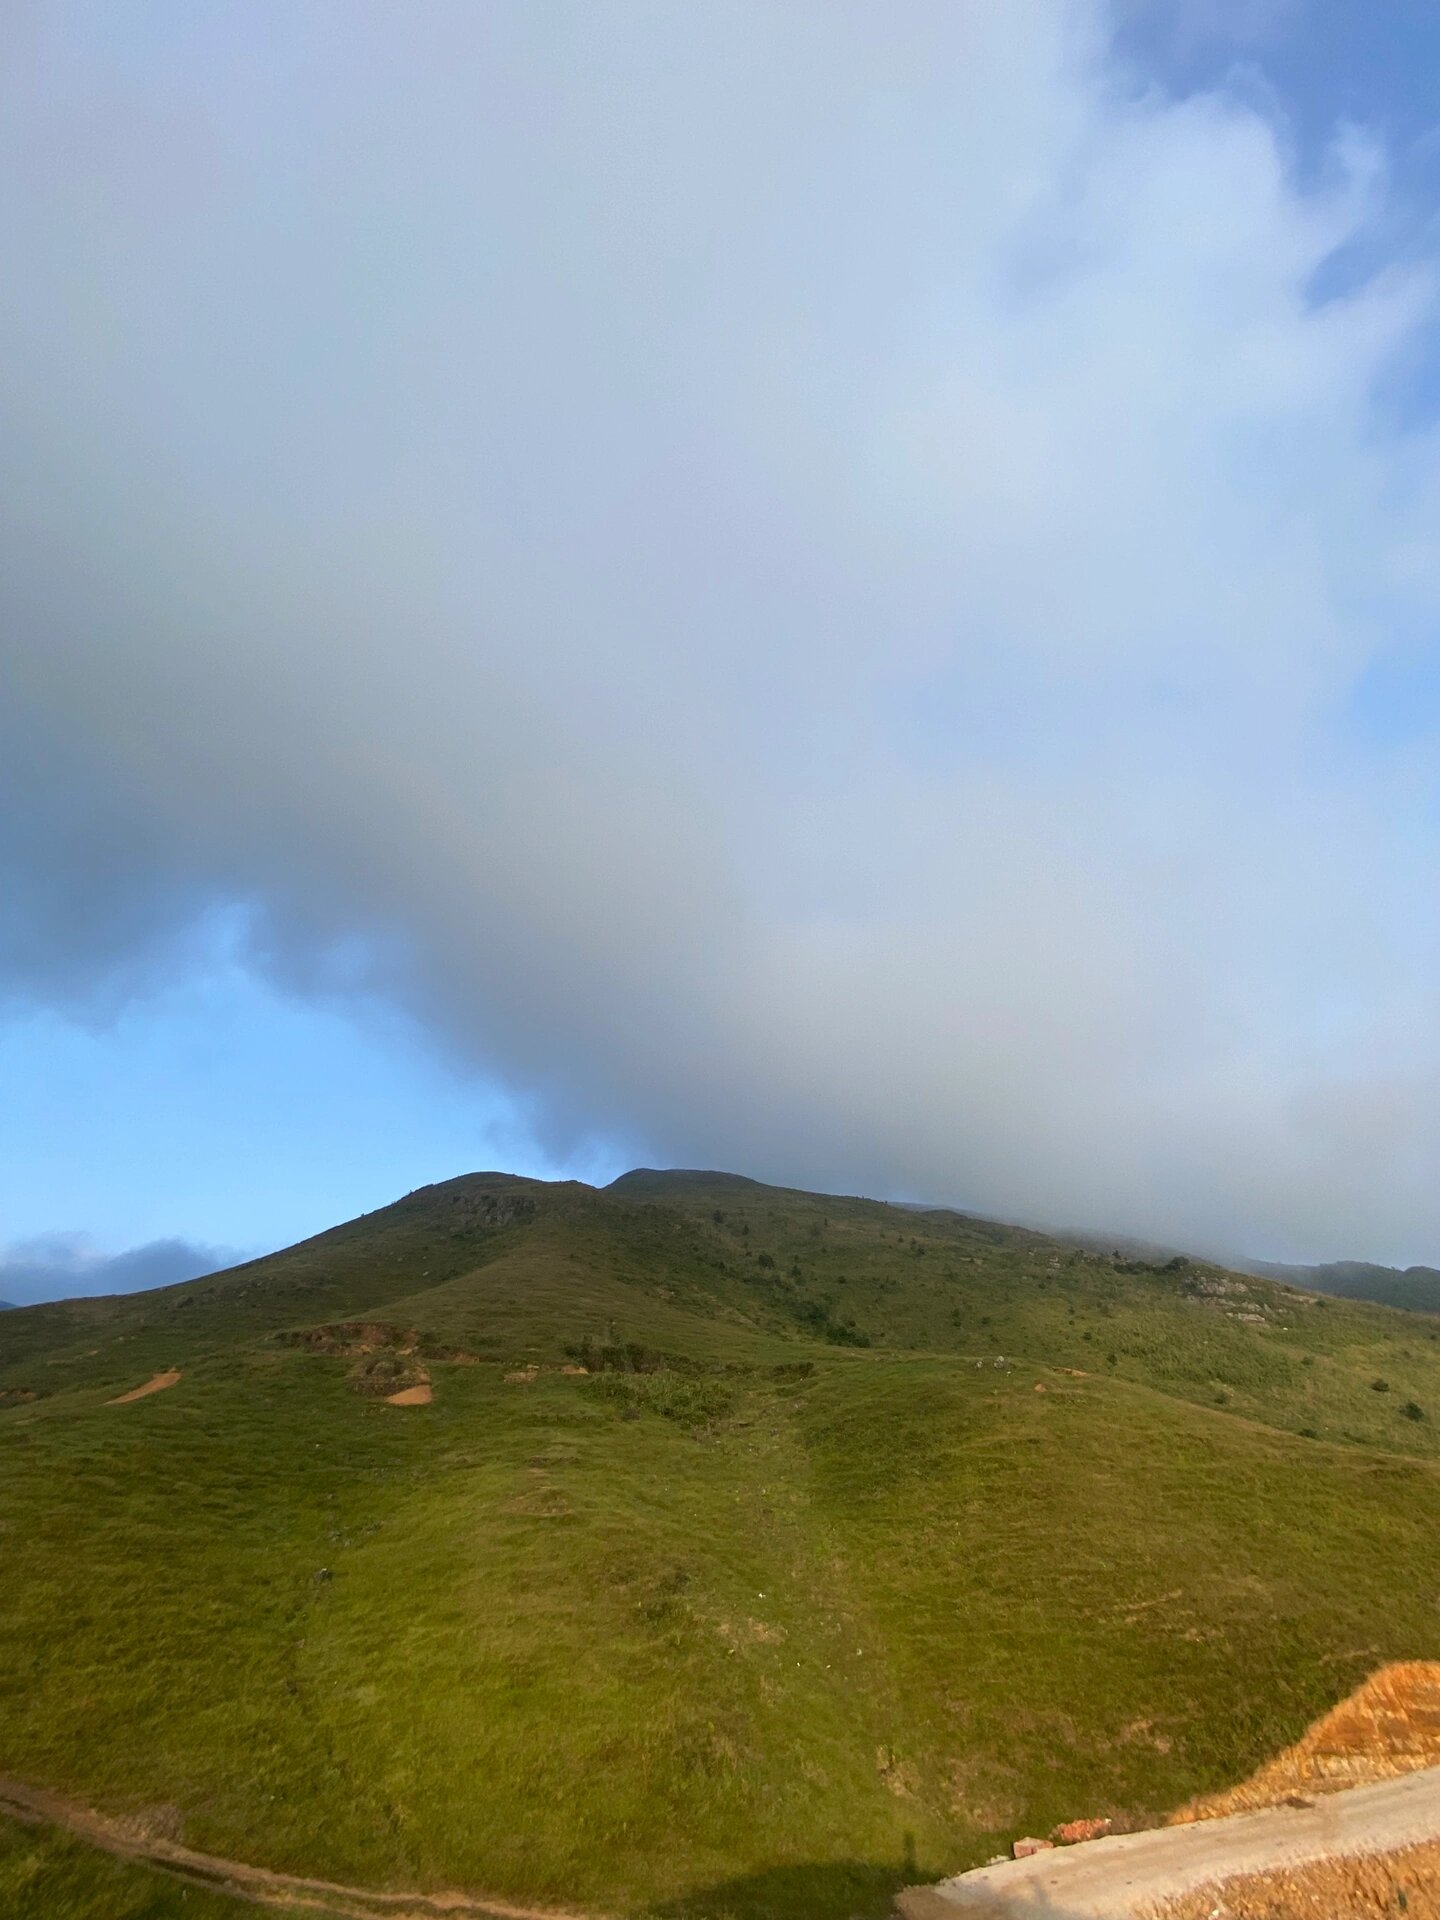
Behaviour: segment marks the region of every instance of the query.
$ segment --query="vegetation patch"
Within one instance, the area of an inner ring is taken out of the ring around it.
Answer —
[[[334,1322],[316,1326],[281,1330],[275,1337],[283,1345],[299,1348],[307,1352],[342,1357],[360,1357],[387,1352],[410,1354],[416,1352],[420,1337],[415,1329],[382,1322]]]
[[[589,1389],[594,1397],[616,1404],[627,1414],[652,1413],[691,1430],[709,1429],[729,1416],[735,1407],[735,1391],[725,1380],[667,1370],[653,1370],[641,1373],[619,1372],[602,1373]]]

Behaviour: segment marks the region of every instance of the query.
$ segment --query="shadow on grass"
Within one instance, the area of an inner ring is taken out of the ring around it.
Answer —
[[[822,1863],[779,1866],[723,1882],[650,1909],[654,1920],[853,1920],[878,1920],[892,1912],[894,1894],[917,1879],[915,1863],[893,1862],[882,1865],[856,1861],[834,1861]]]

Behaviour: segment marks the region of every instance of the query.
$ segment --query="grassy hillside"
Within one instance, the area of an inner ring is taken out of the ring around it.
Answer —
[[[1016,1835],[1082,1812],[1143,1817],[1245,1773],[1382,1660],[1440,1654],[1440,1325],[1190,1263],[1116,1259],[985,1221],[765,1188],[730,1176],[635,1173],[603,1192],[484,1174],[444,1183],[268,1260],[148,1295],[20,1309],[0,1327],[0,1771],[119,1814],[160,1807],[186,1844],[276,1868],[378,1887],[445,1888],[669,1919],[884,1912],[896,1884],[969,1866]],[[176,1369],[176,1384],[120,1406],[112,1398]],[[113,1911],[82,1888],[57,1914]],[[423,1385],[429,1404],[390,1405],[385,1393]]]

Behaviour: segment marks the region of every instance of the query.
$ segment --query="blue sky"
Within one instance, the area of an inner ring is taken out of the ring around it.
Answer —
[[[325,1003],[276,989],[218,939],[183,976],[93,1025],[40,1008],[8,1021],[0,1038],[0,1073],[31,1096],[0,1116],[0,1154],[9,1168],[21,1169],[29,1208],[22,1231],[74,1220],[76,1167],[86,1168],[86,1192],[112,1246],[176,1236],[249,1249],[261,1207],[267,1237],[285,1243],[316,1229],[316,1190],[341,1219],[456,1167],[510,1167],[545,1178],[557,1177],[561,1167],[537,1142],[520,1105],[501,1088],[453,1069],[399,1011],[361,999]],[[582,1148],[565,1157],[578,1168],[593,1164]],[[612,1178],[612,1160],[600,1157],[592,1170]]]
[[[87,1288],[145,1276],[110,1257],[180,1239],[205,1253],[268,1249],[467,1167],[606,1180],[634,1162],[696,1164],[1277,1257],[1440,1261],[1440,940],[1438,933],[1440,14],[1412,0],[1383,12],[1341,0],[865,5],[418,5],[281,4],[33,2],[0,26],[0,245],[25,268],[0,306],[4,679],[0,740],[0,1291]]]

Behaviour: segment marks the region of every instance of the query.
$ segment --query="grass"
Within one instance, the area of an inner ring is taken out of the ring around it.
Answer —
[[[253,1920],[255,1906],[203,1888],[188,1886],[161,1871],[116,1860],[72,1836],[36,1828],[0,1817],[0,1910],[8,1920]],[[284,1916],[285,1909],[272,1907],[267,1911]]]
[[[179,1808],[187,1844],[293,1872],[690,1920],[883,1913],[897,1885],[963,1869],[1023,1832],[1081,1813],[1151,1814],[1245,1774],[1381,1661],[1440,1652],[1440,1350],[1429,1318],[1306,1296],[1198,1266],[1162,1272],[987,1224],[701,1177],[631,1177],[606,1193],[480,1176],[424,1192],[272,1260],[154,1295],[8,1313],[0,1324],[0,1390],[37,1395],[0,1405],[0,1770],[118,1812],[159,1804]],[[425,1364],[433,1404],[400,1410],[355,1389],[376,1344]],[[179,1384],[124,1408],[104,1400],[173,1364]]]

